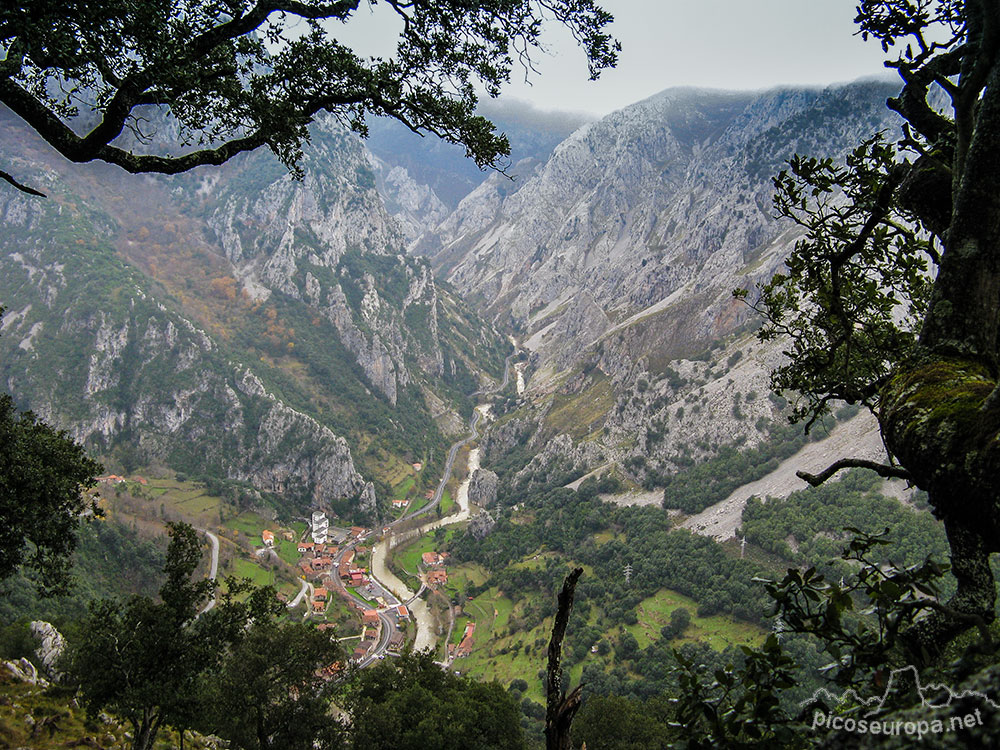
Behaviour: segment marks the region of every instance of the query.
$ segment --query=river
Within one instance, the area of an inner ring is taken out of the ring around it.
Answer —
[[[404,603],[409,602],[408,607],[418,630],[414,644],[414,650],[432,649],[435,647],[439,633],[427,603],[423,599],[415,598],[420,592],[414,592],[388,568],[385,562],[394,535],[388,535],[372,548],[371,569],[374,578]],[[459,509],[457,513],[429,522],[405,534],[405,541],[409,542],[435,529],[469,520],[471,516],[471,503],[469,499],[469,488],[472,474],[480,467],[480,449],[476,447],[469,451],[467,473],[456,494],[456,503]],[[490,404],[481,404],[475,408],[481,419],[489,417]],[[476,419],[472,421],[473,439],[479,436],[475,424],[480,420]]]

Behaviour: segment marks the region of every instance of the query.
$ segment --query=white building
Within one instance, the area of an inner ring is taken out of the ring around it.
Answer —
[[[329,528],[329,521],[323,511],[313,511],[311,519],[311,534],[313,541],[317,544],[326,544]]]

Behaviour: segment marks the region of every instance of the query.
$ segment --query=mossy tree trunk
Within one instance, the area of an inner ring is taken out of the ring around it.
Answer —
[[[966,50],[953,70],[940,69],[958,78],[952,96],[954,119],[947,135],[927,140],[948,145],[941,149],[950,153],[950,210],[941,211],[947,200],[921,202],[902,190],[899,199],[939,235],[943,250],[915,355],[897,366],[880,399],[879,420],[887,448],[927,493],[935,513],[944,523],[951,549],[952,570],[958,582],[958,591],[947,607],[923,621],[910,636],[913,652],[932,651],[969,626],[991,622],[995,615],[996,586],[989,568],[989,554],[1000,551],[1000,392],[997,388],[1000,328],[1000,53],[1000,12],[993,3],[969,2],[966,11]],[[909,82],[900,98],[900,113],[919,128],[920,105],[926,103],[926,84],[919,104],[906,103],[905,96],[916,88]],[[944,172],[938,163],[935,174]]]

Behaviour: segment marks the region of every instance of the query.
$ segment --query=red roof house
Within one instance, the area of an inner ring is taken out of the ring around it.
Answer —
[[[424,564],[430,566],[436,565],[441,561],[437,553],[433,551],[429,551],[422,554],[422,560]]]
[[[439,584],[446,584],[448,580],[447,573],[445,570],[432,570],[427,573],[427,582],[432,585]]]

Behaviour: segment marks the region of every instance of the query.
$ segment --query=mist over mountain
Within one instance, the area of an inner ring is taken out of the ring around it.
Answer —
[[[453,210],[462,199],[492,173],[478,168],[473,161],[467,158],[462,147],[447,143],[434,137],[415,134],[397,121],[385,118],[370,118],[369,135],[364,145],[378,159],[393,167],[403,169],[415,183],[429,187],[449,210]],[[594,118],[590,115],[539,110],[530,104],[516,100],[493,100],[487,98],[481,102],[477,112],[495,123],[496,131],[507,135],[511,146],[510,161],[515,163],[528,158],[544,161],[562,140],[579,127]]]
[[[567,462],[590,469],[610,462],[635,481],[655,486],[691,460],[702,460],[735,443],[750,446],[771,439],[772,426],[783,422],[780,404],[761,397],[768,392],[767,373],[779,362],[779,347],[763,348],[753,339],[754,313],[730,294],[735,287],[753,288],[776,272],[798,236],[793,227],[773,216],[771,179],[795,153],[842,157],[861,138],[899,125],[883,104],[895,87],[886,81],[863,81],[824,89],[778,89],[762,92],[731,92],[674,88],[576,129],[544,159],[528,157],[515,165],[518,181],[492,174],[466,195],[452,212],[411,241],[411,252],[429,256],[435,268],[487,318],[511,330],[530,355],[527,373],[528,391],[514,420],[532,435],[530,445],[547,447],[533,463]],[[569,438],[558,446],[546,442],[563,433]]]
[[[331,119],[317,122],[306,157],[304,182],[294,182],[268,153],[247,154],[221,167],[171,178],[129,178],[110,168],[65,166],[9,115],[0,149],[56,196],[39,207],[18,194],[4,193],[4,320],[5,383],[19,399],[96,448],[140,465],[158,461],[280,494],[294,484],[297,497],[359,497],[368,483],[387,491],[386,454],[407,462],[428,458],[485,377],[498,377],[507,329],[529,353],[529,397],[520,416],[540,439],[566,432],[551,412],[555,398],[589,403],[586,415],[565,412],[572,453],[588,467],[642,456],[644,468],[626,472],[640,481],[671,474],[690,454],[708,456],[728,439],[764,440],[779,408],[764,398],[746,404],[742,420],[733,418],[730,359],[746,353],[736,391],[763,394],[775,353],[756,348],[746,333],[751,312],[729,296],[732,287],[750,287],[774,273],[796,236],[770,213],[771,177],[793,153],[841,154],[861,137],[896,124],[882,105],[891,85],[872,81],[821,89],[781,89],[758,93],[672,89],[591,123],[582,115],[542,112],[525,105],[485,102],[482,109],[512,141],[512,178],[479,171],[458,149],[378,119],[364,144]],[[274,445],[314,444],[308,466],[292,456],[274,457]],[[280,420],[251,401],[291,410]],[[403,436],[427,433],[418,451]],[[658,440],[631,439],[637,432],[663,435]],[[375,511],[370,485],[364,507]],[[214,449],[190,451],[206,439]],[[67,373],[54,384],[42,375]]]

